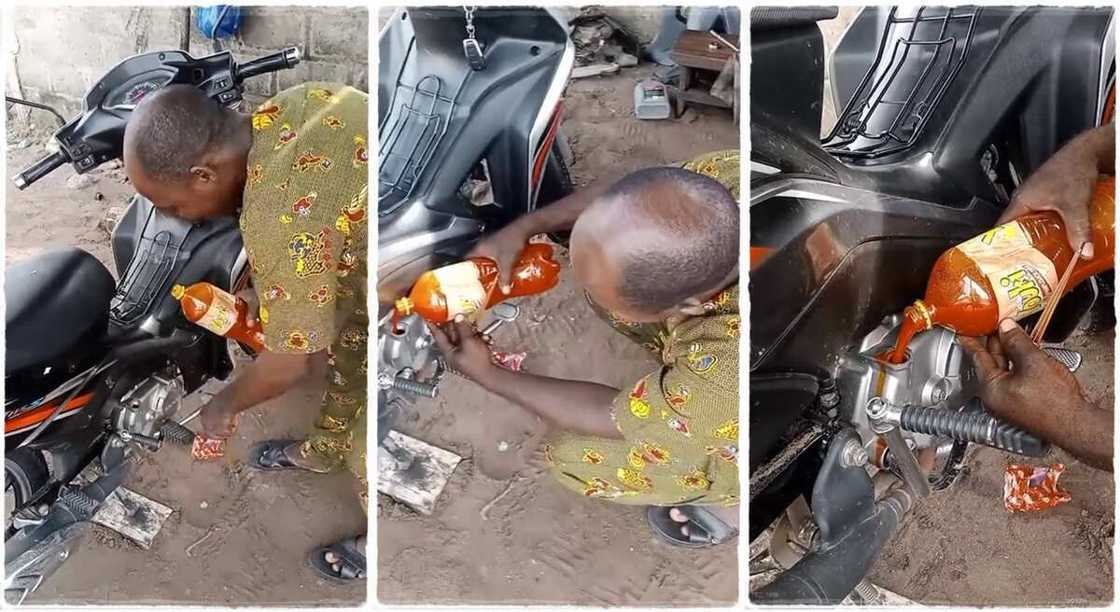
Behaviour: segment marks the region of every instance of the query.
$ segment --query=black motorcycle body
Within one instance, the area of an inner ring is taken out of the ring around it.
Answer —
[[[138,449],[155,450],[167,437],[188,445],[194,435],[172,421],[182,398],[212,379],[227,379],[233,368],[228,342],[187,321],[170,292],[173,285],[206,282],[235,293],[249,281],[247,260],[235,218],[192,223],[163,214],[141,195],[135,195],[112,233],[115,276],[90,253],[74,248],[55,249],[8,267],[5,290],[7,347],[5,370],[5,484],[8,517],[5,536],[7,578],[5,588],[9,601],[23,601],[53,568],[52,557],[68,555],[84,523],[124,477],[126,455]],[[181,51],[150,52],[126,59],[106,73],[86,94],[81,113],[58,130],[53,138],[59,149],[15,177],[21,190],[68,162],[80,175],[122,155],[123,134],[131,111],[146,94],[172,84],[195,85],[223,106],[240,104],[244,79],[296,65],[300,52],[294,48],[238,65],[228,51],[197,59]],[[99,478],[83,487],[74,482],[86,470]]]
[[[908,9],[868,6],[851,24],[831,58],[831,94],[839,118],[833,131],[820,137],[824,48],[817,20],[834,18],[836,8],[755,9],[752,19],[752,95],[750,407],[750,537],[752,542],[803,496],[820,531],[814,550],[792,569],[801,573],[757,596],[764,602],[838,603],[863,576],[875,557],[852,553],[851,548],[881,547],[887,536],[873,528],[857,529],[858,525],[897,525],[896,509],[877,513],[868,478],[847,481],[861,491],[855,497],[838,492],[841,454],[833,446],[873,435],[844,378],[883,322],[923,294],[930,269],[941,252],[993,225],[1018,185],[1071,137],[1100,124],[1115,77],[1111,8],[962,7]],[[1056,343],[1070,334],[1097,297],[1094,281],[1085,282],[1064,299],[1045,339]],[[799,580],[826,586],[811,596],[788,585]],[[800,66],[805,79],[790,82],[789,67]],[[846,548],[832,545],[850,533]],[[955,367],[968,376],[957,352]]]
[[[473,64],[464,51],[469,13],[461,7],[419,7],[398,10],[380,33],[378,70],[379,188],[378,297],[382,306],[379,319],[379,441],[386,435],[395,415],[417,396],[434,396],[441,371],[427,327],[415,316],[390,329],[391,304],[425,271],[459,259],[484,235],[571,192],[566,143],[561,132],[561,99],[575,58],[565,22],[552,10],[529,7],[481,7],[469,12],[474,38],[482,52],[482,62]]]

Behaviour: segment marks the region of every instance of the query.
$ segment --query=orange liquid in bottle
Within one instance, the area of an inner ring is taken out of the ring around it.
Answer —
[[[1051,212],[1027,214],[948,250],[934,264],[924,298],[907,308],[895,347],[887,360],[893,364],[906,361],[906,350],[914,335],[935,325],[941,325],[965,336],[980,336],[992,333],[1004,317],[1019,320],[1042,310],[1057,282],[1076,253],[1067,240],[1064,224],[1058,214]],[[1095,257],[1076,263],[1067,289],[1071,289],[1086,278],[1112,268],[1114,264],[1115,178],[1108,176],[1098,180],[1093,193],[1090,210],[1091,236]]]
[[[527,244],[514,265],[510,293],[502,293],[498,285],[499,272],[497,263],[489,258],[475,258],[426,272],[417,280],[407,297],[397,300],[393,317],[394,329],[399,318],[415,312],[428,321],[439,324],[450,321],[460,314],[468,315],[491,307],[509,298],[541,293],[555,286],[559,282],[560,264],[553,259],[553,250],[549,244]]]
[[[205,281],[186,287],[176,284],[172,290],[173,297],[180,301],[181,309],[188,320],[218,335],[230,338],[248,346],[258,353],[266,350],[263,332],[259,322],[249,325],[247,321],[248,304],[245,300],[230,294]]]

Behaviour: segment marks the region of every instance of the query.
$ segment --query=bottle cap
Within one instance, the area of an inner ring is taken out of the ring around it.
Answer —
[[[181,299],[185,295],[186,289],[183,285],[177,284],[172,287],[171,291],[171,295],[176,299]]]
[[[395,309],[402,315],[412,315],[414,303],[407,297],[402,297],[395,302]]]
[[[927,330],[932,327],[932,311],[930,307],[920,299],[915,301],[910,310],[915,315],[911,317],[923,325],[923,329]]]

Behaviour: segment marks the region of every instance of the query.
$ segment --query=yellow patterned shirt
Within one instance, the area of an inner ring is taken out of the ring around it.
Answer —
[[[612,327],[655,353],[663,365],[623,390],[613,402],[612,416],[624,440],[613,440],[562,433],[555,436],[545,448],[546,457],[561,483],[585,495],[627,504],[673,505],[682,503],[732,505],[738,503],[739,405],[738,380],[740,321],[738,306],[738,284],[719,292],[704,304],[706,315],[674,317],[660,324],[632,324],[588,302]],[[685,163],[682,167],[714,178],[739,197],[739,152],[722,150]],[[651,279],[653,283],[671,279]]]
[[[332,83],[306,83],[286,90],[258,107],[252,116],[253,142],[249,155],[240,226],[261,305],[260,315],[268,351],[284,353],[314,353],[325,349],[335,342],[365,342],[365,338],[336,338],[341,321],[365,308],[367,233],[367,137],[368,95],[351,87]]]

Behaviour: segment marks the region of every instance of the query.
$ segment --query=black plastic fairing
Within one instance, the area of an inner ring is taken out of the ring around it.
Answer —
[[[461,8],[423,7],[403,12],[391,21],[380,39],[379,88],[379,127],[382,140],[393,135],[407,118],[406,104],[427,113],[432,96],[414,96],[416,86],[426,79],[421,89],[433,92],[436,83],[443,100],[433,109],[431,122],[444,132],[415,177],[408,199],[421,202],[425,207],[446,213],[463,214],[464,202],[458,191],[464,179],[480,160],[487,159],[496,206],[487,211],[489,227],[500,226],[529,209],[529,164],[534,154],[530,137],[546,96],[556,77],[568,42],[566,33],[544,9],[521,7],[479,8],[473,17],[477,39],[483,44],[487,68],[472,72],[462,51],[466,22]],[[399,175],[400,158],[412,152],[407,141],[383,142],[378,199],[387,198]],[[380,241],[393,241],[400,231],[395,219],[382,219]],[[394,212],[412,205],[394,196],[388,200]]]
[[[929,125],[910,150],[881,159],[849,161],[853,171],[864,175],[860,183],[870,188],[910,197],[941,202],[963,201],[976,196],[994,202],[1001,197],[979,162],[990,144],[1011,140],[1022,144],[1016,170],[1024,179],[1070,138],[1095,125],[1103,45],[1112,11],[1108,8],[1012,7],[979,7],[975,30],[966,62],[936,107],[929,111]],[[883,23],[885,7],[864,8],[833,55],[834,82],[841,109],[872,60],[877,46],[871,43],[871,32]],[[922,65],[905,65],[901,71],[921,72]],[[1000,133],[1001,127],[1010,125],[1014,134]],[[917,78],[906,73],[898,78]]]
[[[117,326],[132,327],[151,316],[167,329],[183,321],[178,303],[169,293],[175,283],[186,285],[206,281],[226,290],[232,289],[237,279],[231,277],[243,252],[243,242],[235,219],[230,217],[192,223],[160,213],[146,198],[136,195],[113,233],[114,260],[121,271],[117,294],[114,300],[114,322]]]

